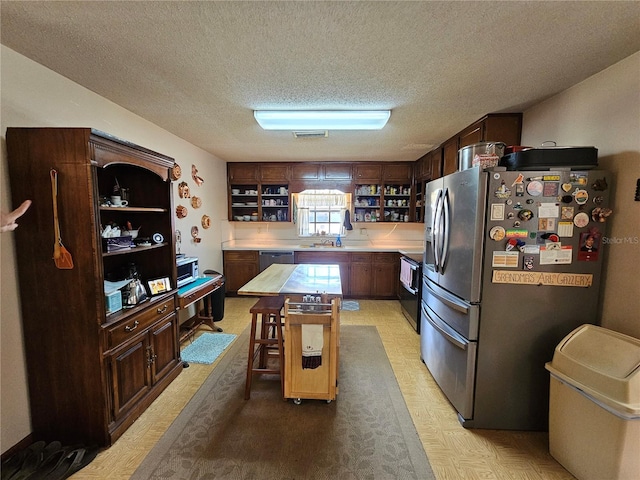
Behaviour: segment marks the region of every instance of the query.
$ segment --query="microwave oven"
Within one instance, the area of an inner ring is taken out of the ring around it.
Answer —
[[[177,269],[177,287],[179,288],[192,282],[199,278],[198,257],[182,257],[176,259]]]

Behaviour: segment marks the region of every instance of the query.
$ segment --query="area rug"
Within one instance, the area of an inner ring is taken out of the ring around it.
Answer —
[[[195,341],[184,348],[181,352],[181,357],[183,361],[189,363],[212,364],[237,336],[236,334],[214,333],[204,332]]]
[[[354,300],[343,300],[341,305],[341,309],[347,311],[358,311],[360,308],[359,302]]]
[[[134,473],[131,479],[229,479],[291,480],[408,479],[426,480],[435,478],[406,406],[380,338],[374,326],[341,326],[339,374],[339,392],[335,401],[328,403],[323,400],[303,400],[300,406],[281,398],[279,377],[272,375],[254,376],[250,400],[244,400],[248,345],[248,329],[234,342],[199,390]]]

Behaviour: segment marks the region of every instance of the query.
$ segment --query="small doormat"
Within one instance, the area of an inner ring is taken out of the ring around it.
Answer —
[[[343,300],[341,309],[347,311],[358,311],[360,308],[359,302],[354,300]]]
[[[204,332],[195,341],[184,348],[181,352],[181,357],[183,361],[189,363],[212,364],[217,358],[231,343],[237,336],[236,334],[216,333],[212,333]]]

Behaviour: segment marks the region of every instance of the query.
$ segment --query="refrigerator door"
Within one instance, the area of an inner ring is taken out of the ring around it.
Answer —
[[[435,312],[423,301],[421,305],[421,357],[433,377],[449,400],[462,417],[466,419],[473,417],[473,403],[477,342],[469,341],[454,330]]]
[[[439,280],[439,274],[436,268],[436,246],[434,242],[434,233],[436,217],[436,211],[441,212],[438,208],[442,197],[443,183],[443,179],[439,178],[427,183],[425,191],[425,250],[423,266],[423,275],[437,283]]]
[[[436,258],[439,262],[439,276],[436,283],[454,295],[470,303],[478,303],[481,299],[482,263],[484,243],[484,222],[486,207],[486,194],[487,174],[480,171],[479,166],[449,175],[443,178],[443,210],[441,218],[443,239],[441,254]]]

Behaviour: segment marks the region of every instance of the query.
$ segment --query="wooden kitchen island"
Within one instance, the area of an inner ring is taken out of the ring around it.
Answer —
[[[342,295],[339,265],[291,264],[273,264],[237,291],[241,295],[264,296],[274,296],[281,295],[285,297],[284,332],[284,398],[292,398],[297,405],[304,399],[320,399],[329,402],[335,399],[338,392],[338,382],[340,306]],[[303,358],[303,331],[308,331],[321,328],[322,350],[320,364],[310,368],[308,359]]]
[[[336,298],[341,301],[342,295],[342,290],[339,265],[309,264],[273,264],[243,286],[237,291],[238,295],[261,296],[268,296],[283,295],[301,302],[301,297],[305,295],[326,295],[328,299]]]

